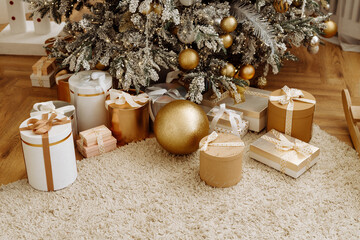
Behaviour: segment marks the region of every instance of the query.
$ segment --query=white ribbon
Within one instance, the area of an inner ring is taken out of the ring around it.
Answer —
[[[226,109],[226,105],[224,104],[220,104],[220,107],[211,109],[210,112],[213,112],[215,115],[211,123],[210,124],[210,131],[213,131],[220,118],[224,115],[222,114],[228,114],[232,130],[232,133],[237,136],[240,137],[239,129],[240,130],[245,129],[246,127],[246,122],[244,121],[243,120],[240,115],[235,112],[234,110]]]
[[[114,103],[117,105],[122,105],[126,103],[127,103],[132,107],[137,108],[135,107],[139,107],[143,106],[139,104],[136,102],[146,103],[149,99],[148,95],[145,93],[140,94],[135,96],[120,90],[110,89],[112,90],[109,90],[110,99],[105,102],[105,106],[107,110],[109,105]]]
[[[70,78],[73,74],[74,73],[69,73],[71,74],[66,74],[56,77],[55,79],[57,86],[59,83],[59,81]]]
[[[206,151],[208,148],[208,146],[228,147],[243,147],[245,146],[244,142],[235,142],[217,143],[211,143],[214,141],[218,138],[218,134],[214,131],[209,135],[208,134],[206,141],[205,139],[204,143],[200,144],[200,151]]]
[[[171,89],[167,90],[163,88],[159,87],[155,87],[154,86],[146,88],[151,91],[147,93],[150,98],[151,98],[153,103],[155,103],[161,96],[166,95],[174,99],[179,100],[183,100],[185,99],[180,93],[177,89]]]
[[[285,94],[286,95],[276,96],[270,96],[268,100],[278,102],[282,105],[288,105],[286,110],[285,127],[285,134],[290,135],[291,135],[292,123],[293,114],[294,106],[294,100],[312,104],[316,104],[316,100],[306,99],[305,100],[304,95],[301,90],[285,86],[281,89]]]
[[[166,77],[166,83],[170,83],[174,80],[179,78],[179,76],[184,72],[180,71],[172,71],[168,73]]]
[[[95,88],[99,91],[106,93],[107,89],[105,82],[106,78],[105,72],[100,72],[94,72],[90,74],[92,75],[88,75],[84,77],[84,83],[88,83],[90,81],[98,81],[100,86],[96,86]]]
[[[277,131],[273,129],[272,128],[271,133],[276,137],[274,138],[270,137],[266,135],[262,135],[264,136],[260,137],[267,141],[274,144],[276,149],[280,151],[285,152],[285,156],[284,154],[283,158],[286,159],[280,162],[280,171],[284,173],[286,165],[286,161],[289,161],[294,158],[297,158],[298,153],[306,158],[308,158],[309,157],[314,153],[314,149],[312,148],[310,144],[307,143],[295,138],[293,143],[287,139],[285,135],[284,135]],[[309,166],[310,160],[310,158],[309,158],[307,166]]]
[[[63,106],[65,107],[56,108],[52,101],[47,101],[49,102],[43,102],[34,104],[32,108],[36,111],[30,113],[30,116],[33,117],[41,115],[47,113],[54,113],[58,115],[61,114],[61,115],[65,115],[65,114],[75,110],[75,108],[73,105]]]

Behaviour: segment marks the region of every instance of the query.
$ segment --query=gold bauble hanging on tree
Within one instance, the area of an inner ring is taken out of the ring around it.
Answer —
[[[227,63],[221,70],[221,75],[228,77],[234,77],[236,70],[233,64],[229,63]]]
[[[239,69],[238,74],[238,76],[243,79],[248,80],[252,79],[254,77],[255,73],[255,69],[252,65],[248,64],[243,66]]]
[[[184,70],[191,70],[197,67],[200,59],[198,54],[195,50],[191,49],[183,49],[185,50],[181,51],[178,58],[179,64]]]
[[[274,1],[273,5],[276,11],[280,13],[286,13],[284,12],[288,11],[289,7],[289,4],[284,0],[274,0]]]
[[[228,16],[230,17],[226,17],[222,19],[220,25],[221,29],[225,32],[230,33],[234,31],[235,31],[236,28],[238,23],[237,22],[236,18],[232,16]]]
[[[303,3],[302,0],[293,0],[292,5],[296,7],[298,7],[302,6]]]
[[[95,65],[95,68],[98,70],[103,70],[107,67],[99,62]]]
[[[177,100],[169,103],[162,108],[160,110],[156,116],[154,123],[154,131],[156,139],[163,148],[173,154],[190,154],[198,149],[200,140],[205,136],[208,135],[209,127],[208,119],[204,111],[195,103],[185,100]]]
[[[233,38],[231,34],[223,34],[225,35],[221,35],[220,37],[222,40],[223,44],[225,48],[229,48],[232,44],[233,42]]]
[[[337,31],[337,25],[334,21],[330,20],[327,21],[323,23],[326,25],[326,26],[323,31],[324,32],[323,36],[326,38],[330,38],[336,35]]]

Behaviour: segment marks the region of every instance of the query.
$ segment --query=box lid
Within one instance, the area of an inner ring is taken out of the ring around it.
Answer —
[[[95,70],[91,70],[89,71],[83,71],[79,72],[76,74],[72,75],[69,79],[69,85],[70,91],[75,92],[79,94],[95,94],[104,93],[112,87],[112,79],[111,75],[107,72]]]
[[[48,133],[49,139],[49,143],[51,144],[56,142],[61,141],[68,137],[71,133],[72,131],[71,122],[65,124],[52,126]],[[42,145],[42,135],[36,134],[31,130],[22,130],[24,131],[20,131],[20,133],[22,140],[26,142],[31,144]],[[28,122],[29,119],[38,119],[38,120],[42,119],[42,115],[38,115],[40,116],[36,116],[29,118],[22,122],[19,128],[23,128],[28,126],[27,122]],[[61,119],[65,117],[69,120],[71,120],[69,118],[63,115],[58,115],[57,114],[56,119]],[[50,118],[51,114],[48,114],[48,119]]]

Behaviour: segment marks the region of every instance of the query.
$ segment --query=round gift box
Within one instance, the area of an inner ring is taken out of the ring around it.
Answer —
[[[294,100],[294,106],[291,132],[291,136],[301,140],[305,142],[309,142],[311,138],[312,134],[312,129],[313,119],[315,108],[315,104],[307,103],[299,101]],[[274,129],[285,134],[286,111],[288,104],[283,105],[278,102],[268,100],[268,110],[267,131]],[[304,95],[304,99],[315,100],[315,97],[311,94],[305,91],[301,90]],[[280,96],[286,94],[280,89],[279,89],[272,92],[270,96]]]
[[[48,181],[52,181],[54,190],[58,190],[66,187],[73,183],[77,176],[76,160],[75,155],[74,143],[72,135],[71,123],[65,123],[67,124],[53,126],[48,133],[49,148],[50,156],[50,165],[46,164],[44,157],[43,135],[34,134],[32,130],[24,130],[20,131],[25,162],[26,169],[29,183],[35,189],[43,191],[48,191]],[[27,127],[28,119],[21,123],[20,128]],[[66,116],[62,115],[58,115],[56,118],[60,119]],[[41,119],[41,115],[32,118]],[[47,115],[50,117],[51,113]]]
[[[76,141],[77,135],[77,122],[76,117],[75,110],[71,110],[73,111],[65,112],[64,115],[69,118],[70,118],[72,127],[73,136]],[[53,101],[48,101],[53,103],[56,109],[67,106],[71,106],[71,104],[67,102],[55,100]],[[42,105],[38,105],[38,111],[41,111],[40,106]],[[34,109],[32,109],[31,112],[32,113],[36,112],[36,110]]]
[[[205,151],[200,151],[200,178],[204,181],[210,186],[223,188],[232,186],[237,184],[241,180],[242,176],[242,159],[244,147],[240,147],[228,146],[224,147],[214,146],[208,146],[208,149]],[[218,138],[211,143],[243,142],[240,138],[234,135],[230,134],[222,133],[218,133]],[[203,144],[207,137],[204,137],[200,142],[200,146]]]
[[[56,75],[55,74],[55,78],[57,85],[57,95],[59,100],[71,103],[70,91],[69,87],[69,83],[68,81],[72,74],[68,73],[69,72],[65,69],[61,69],[63,70],[58,71]]]
[[[86,71],[80,72],[71,76],[69,80],[70,95],[71,99],[71,103],[75,106],[76,110],[78,129],[79,132],[101,125],[108,125],[108,121],[107,116],[105,105],[106,93],[112,86],[112,78],[109,73],[105,72],[105,80],[104,82],[106,90],[101,89],[99,82],[99,80],[90,80],[86,79],[93,73],[102,71],[90,70],[92,71]]]
[[[127,103],[120,105],[113,103],[109,105],[108,110],[108,114],[110,125],[110,129],[113,135],[117,140],[119,145],[124,145],[131,142],[136,141],[142,140],[148,137],[149,133],[149,101],[145,103],[136,102],[142,106],[136,108],[132,107]],[[128,93],[134,94],[137,92],[134,90],[129,90]],[[108,96],[107,99],[108,100],[110,96]]]

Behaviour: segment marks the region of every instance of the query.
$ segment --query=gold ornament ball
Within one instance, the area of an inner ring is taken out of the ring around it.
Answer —
[[[228,16],[230,17],[226,17],[221,20],[220,26],[223,31],[229,33],[233,32],[236,28],[238,23],[237,22],[236,18],[232,16]]]
[[[191,70],[197,67],[200,59],[198,54],[195,50],[191,49],[183,49],[185,50],[181,51],[178,58],[179,64],[184,70]]]
[[[284,0],[274,0],[274,1],[273,5],[276,11],[280,13],[286,13],[284,12],[288,11],[289,7],[289,4]]]
[[[103,70],[107,67],[99,62],[95,65],[95,68],[98,70]]]
[[[325,24],[326,26],[324,30],[323,29],[324,35],[322,35],[326,38],[330,38],[336,35],[337,31],[337,25],[334,21],[330,20],[328,21],[326,21]]]
[[[233,42],[233,38],[231,34],[223,34],[225,35],[221,35],[220,37],[222,40],[223,44],[225,48],[229,48],[232,44]]]
[[[302,6],[303,3],[302,0],[294,0],[292,3],[292,5],[296,6],[294,7],[298,7]]]
[[[154,123],[154,131],[156,139],[163,148],[173,154],[190,154],[198,149],[200,140],[208,134],[209,130],[209,124],[208,119],[204,111],[195,103],[185,100],[176,100],[169,103],[162,108],[160,110],[156,116]]]
[[[161,4],[155,3],[153,5],[153,10],[156,14],[161,15],[163,10],[163,8]]]
[[[221,70],[221,75],[228,77],[234,77],[236,70],[233,64],[229,63],[227,63]]]
[[[247,80],[249,80],[253,78],[255,74],[255,69],[252,65],[248,64],[243,66],[239,69],[239,74],[240,78]]]

